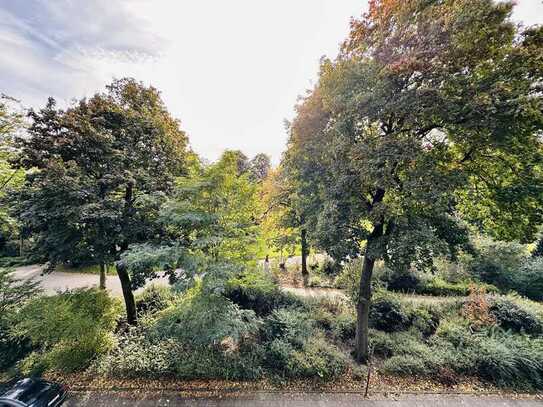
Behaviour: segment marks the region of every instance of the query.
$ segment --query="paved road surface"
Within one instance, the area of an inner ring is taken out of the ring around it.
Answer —
[[[104,407],[109,406],[135,406],[139,407],[162,406],[228,407],[356,407],[499,407],[543,407],[543,399],[537,400],[519,400],[503,398],[496,396],[481,397],[444,395],[404,396],[400,398],[378,396],[368,400],[363,399],[361,395],[353,394],[286,393],[257,393],[241,396],[216,398],[185,398],[177,393],[157,393],[153,394],[145,393],[136,394],[132,393],[106,392],[88,392],[75,394],[67,401],[66,406]]]
[[[45,293],[52,294],[60,290],[97,286],[99,282],[99,276],[95,274],[71,272],[62,272],[56,271],[43,275],[42,274],[43,267],[39,265],[32,265],[14,268],[16,278],[21,279],[33,279],[38,280]],[[320,297],[324,296],[335,297],[343,297],[344,295],[340,290],[316,288],[295,288],[287,287],[285,290],[304,297]],[[106,286],[110,293],[116,296],[122,296],[122,291],[119,279],[116,275],[107,275]],[[157,284],[168,285],[167,277],[151,280],[148,284]]]
[[[53,295],[56,291],[70,289],[87,287],[98,286],[100,277],[96,274],[64,272],[55,271],[42,276],[42,266],[38,265],[32,265],[30,266],[18,267],[14,269],[15,277],[19,279],[34,279],[40,281],[40,284],[45,293]],[[115,296],[122,296],[122,291],[119,279],[116,275],[107,275],[106,282],[107,289]],[[152,283],[161,284],[168,284],[166,277],[152,280]]]

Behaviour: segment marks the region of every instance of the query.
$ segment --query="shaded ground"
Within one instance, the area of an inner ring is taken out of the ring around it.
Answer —
[[[110,406],[161,406],[238,407],[277,407],[281,406],[302,407],[326,406],[331,407],[383,407],[387,406],[404,407],[492,407],[496,406],[507,407],[519,406],[526,407],[539,406],[543,405],[543,400],[493,396],[482,397],[470,396],[440,395],[413,395],[393,396],[381,395],[365,399],[359,394],[309,393],[274,393],[256,392],[244,394],[225,394],[213,397],[188,395],[178,392],[82,392],[73,394],[66,404],[68,406],[91,406],[95,407]]]

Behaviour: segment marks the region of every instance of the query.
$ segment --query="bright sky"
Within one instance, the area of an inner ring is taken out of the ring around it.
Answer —
[[[182,128],[187,131],[194,150],[209,160],[216,159],[225,148],[240,149],[251,157],[260,151],[269,154],[277,164],[286,142],[284,119],[292,118],[297,96],[312,86],[317,74],[320,56],[336,56],[339,43],[346,37],[350,17],[360,15],[368,7],[365,0],[58,0],[0,0],[0,92],[19,98],[25,106],[42,107],[48,96],[53,96],[65,105],[72,99],[90,95],[99,90],[114,77],[132,76],[161,90],[165,101],[172,114],[181,120]],[[543,0],[519,0],[514,18],[527,24],[543,23]]]

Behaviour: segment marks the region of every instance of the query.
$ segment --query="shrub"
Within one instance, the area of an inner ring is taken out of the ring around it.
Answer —
[[[357,258],[351,260],[344,264],[339,273],[335,278],[334,285],[336,288],[345,289],[353,299],[356,299],[358,291],[358,287],[362,268],[363,260],[362,258]]]
[[[266,341],[272,341],[275,339],[280,339],[286,341],[295,347],[299,348],[315,333],[315,325],[314,321],[306,312],[295,309],[278,309],[273,312],[264,322],[262,329],[262,335]]]
[[[324,380],[331,380],[337,378],[345,371],[347,364],[346,357],[335,346],[328,343],[321,337],[312,337],[305,345],[303,349],[293,351],[287,365],[287,374],[291,377],[318,377]]]
[[[325,257],[323,261],[319,264],[318,269],[314,271],[318,274],[321,274],[327,276],[335,276],[338,272],[339,271],[336,263],[333,259],[329,257]]]
[[[292,344],[286,340],[277,338],[273,340],[266,345],[265,357],[264,359],[266,367],[277,373],[278,372],[284,372],[287,368],[290,359],[293,352],[294,352],[294,348]]]
[[[410,315],[411,321],[411,325],[415,328],[422,333],[423,336],[428,337],[434,334],[439,326],[440,320],[440,316],[438,312],[433,308],[425,307],[418,307],[413,309]]]
[[[409,342],[414,340],[408,332],[398,332],[390,334],[372,329],[369,329],[369,338],[370,348],[373,352],[376,355],[388,358],[394,355],[402,354],[407,349],[411,346]]]
[[[543,389],[543,339],[529,339],[523,336],[502,334],[495,337],[481,337],[477,342],[477,347],[471,350],[475,355],[477,372],[479,376],[495,383],[500,386],[524,389]]]
[[[25,336],[13,336],[10,329],[17,320],[18,312],[28,300],[40,293],[36,283],[16,281],[12,273],[9,269],[4,269],[0,268],[0,370],[5,369],[11,366],[17,361],[21,359],[32,351],[31,341]]]
[[[350,340],[355,338],[356,330],[356,317],[353,313],[345,312],[334,318],[331,325],[331,329],[334,336],[339,339],[343,341]]]
[[[500,242],[487,239],[483,239],[478,242],[479,249],[479,253],[468,263],[468,267],[472,275],[484,282],[494,285],[502,289],[513,289],[515,284],[513,280],[516,272],[525,261],[528,256],[526,248],[518,243]]]
[[[152,330],[153,335],[159,338],[170,338],[194,346],[217,346],[224,340],[228,338],[238,343],[255,335],[258,331],[260,321],[252,310],[243,310],[226,298],[220,295],[206,294],[202,292],[201,285],[197,286],[187,291],[184,296],[173,305],[160,313]]]
[[[176,297],[170,287],[161,285],[152,284],[144,289],[141,293],[136,296],[136,305],[138,314],[149,313],[155,313],[165,309],[172,305]]]
[[[417,358],[407,355],[397,355],[399,356],[394,356],[386,360],[383,366],[383,370],[387,373],[392,374],[396,374],[402,376],[421,376],[419,375],[429,376],[437,371],[436,367],[439,366],[432,359],[428,360],[421,358]]]
[[[250,352],[243,348],[232,352],[217,348],[205,347],[192,347],[173,339],[169,339],[153,342],[146,338],[144,332],[130,333],[121,339],[119,346],[113,351],[102,357],[91,367],[90,373],[119,378],[157,378],[170,376],[186,379],[204,378],[233,379],[258,379],[262,373],[262,367],[261,354],[250,347]]]
[[[402,304],[396,299],[389,295],[380,295],[375,298],[371,305],[369,320],[370,327],[387,332],[394,332],[404,330],[408,328],[410,324],[410,318],[408,313],[402,308]]]
[[[274,309],[295,306],[303,306],[303,302],[299,298],[292,294],[283,292],[273,280],[271,276],[260,271],[253,270],[244,272],[228,282],[226,289],[225,296],[243,309],[248,309],[252,310],[259,316],[264,316],[270,314]]]
[[[513,275],[511,279],[512,280],[512,284],[511,288],[523,295],[533,300],[539,301],[543,301],[543,257],[540,256],[528,259]]]
[[[23,365],[30,366],[38,365],[42,368],[65,371],[73,371],[86,367],[94,357],[112,348],[114,344],[113,330],[115,329],[120,312],[120,304],[103,290],[93,289],[80,289],[64,292],[54,296],[36,298],[28,303],[19,313],[14,331],[19,336],[30,338],[32,345],[40,350],[30,359],[40,363],[28,362]]]
[[[173,363],[180,353],[181,345],[177,342],[173,340],[165,340],[155,343],[149,342],[143,335],[131,334],[130,333],[120,338],[118,346],[108,354],[101,357],[94,363],[89,370],[91,373],[102,376],[122,378],[157,378],[163,376],[174,375]]]
[[[409,292],[413,292],[417,291],[420,283],[420,279],[417,274],[413,271],[409,270],[403,271],[391,271],[387,268],[388,272],[383,275],[382,280],[387,283],[387,288],[392,291]]]
[[[514,303],[514,302],[502,297],[492,298],[490,309],[490,313],[495,317],[498,324],[503,328],[507,330],[511,330],[517,332],[524,332],[530,334],[539,334],[543,332],[543,323],[537,316]]]

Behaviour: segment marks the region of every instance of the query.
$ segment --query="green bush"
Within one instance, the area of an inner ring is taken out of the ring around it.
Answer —
[[[428,337],[434,334],[439,326],[440,320],[440,315],[434,308],[426,307],[417,307],[411,311],[410,318],[411,325],[420,332],[421,332],[423,336]]]
[[[356,330],[356,317],[354,313],[344,312],[339,315],[333,319],[331,326],[331,330],[334,336],[339,339],[343,341],[351,340],[355,338]]]
[[[109,353],[97,359],[90,368],[88,372],[101,376],[121,378],[158,378],[164,376],[174,375],[174,364],[176,359],[180,353],[181,345],[175,340],[168,339],[155,343],[150,342],[142,335],[132,334],[128,333],[119,339],[119,345]]]
[[[173,339],[167,339],[153,342],[146,337],[144,331],[127,335],[120,339],[120,345],[111,352],[97,360],[89,370],[93,374],[119,378],[152,378],[175,377],[185,379],[203,378],[208,379],[258,379],[262,373],[262,355],[258,352],[258,348],[239,349],[233,350],[211,347],[192,347]]]
[[[293,346],[289,341],[283,339],[277,338],[279,339],[274,339],[267,343],[265,353],[264,361],[266,367],[276,373],[279,372],[285,372],[292,354],[295,350]]]
[[[151,313],[152,314],[165,309],[172,305],[176,297],[176,296],[172,291],[170,287],[161,285],[152,284],[144,289],[141,293],[136,296],[136,303],[137,311],[139,315],[147,313]]]
[[[385,358],[404,353],[404,351],[410,347],[412,341],[416,341],[409,333],[405,332],[386,333],[378,330],[370,329],[369,332],[369,339],[370,347],[373,353],[374,354]]]
[[[514,289],[514,277],[518,270],[528,257],[528,253],[526,249],[523,245],[517,243],[501,242],[488,239],[482,239],[478,241],[478,254],[467,264],[471,274],[483,282],[494,285],[501,289]]]
[[[12,271],[8,269],[0,268],[0,370],[11,367],[13,364],[27,355],[33,350],[32,344],[29,338],[22,335],[16,336],[12,334],[12,326],[16,323],[19,311],[29,299],[39,295],[39,291],[37,283],[28,281],[22,283],[16,280]]]
[[[120,314],[120,305],[118,301],[108,296],[105,291],[96,289],[80,289],[64,292],[55,296],[39,297],[29,302],[20,312],[13,330],[17,336],[28,337],[31,341],[33,346],[39,349],[24,365],[27,370],[42,369],[48,369],[64,371],[74,371],[87,367],[93,358],[101,353],[106,352],[114,346],[113,332]]]
[[[371,305],[369,320],[369,324],[372,328],[387,332],[393,332],[405,330],[410,326],[410,317],[402,305],[397,299],[390,295],[377,295]]]
[[[338,350],[335,346],[328,343],[321,337],[312,337],[301,350],[294,350],[287,364],[287,375],[291,377],[317,377],[323,380],[332,380],[340,376],[346,370],[347,362],[345,355]]]
[[[296,309],[277,309],[264,321],[262,328],[262,336],[267,341],[272,341],[276,339],[280,339],[286,341],[295,347],[302,347],[305,342],[315,333],[315,322],[306,312]]]
[[[152,335],[160,339],[173,339],[192,346],[217,346],[224,340],[232,340],[237,343],[256,335],[260,325],[260,321],[252,310],[243,310],[226,298],[220,295],[205,294],[200,284],[185,293],[183,297],[168,308],[157,315],[157,319],[152,329]]]
[[[481,377],[501,386],[522,389],[543,389],[543,339],[530,339],[526,337],[515,335],[500,335],[496,337],[480,338],[477,342],[477,347],[469,350],[475,354],[477,374]]]
[[[411,270],[393,271],[389,269],[386,269],[386,272],[382,275],[381,279],[385,282],[388,289],[393,291],[406,292],[416,292],[419,286],[420,282],[420,278],[415,272]]]
[[[271,276],[260,271],[252,270],[242,273],[228,282],[226,289],[225,296],[241,308],[253,310],[259,316],[265,316],[270,314],[274,309],[286,307],[290,307],[303,306],[303,302],[299,298],[292,294],[283,292],[277,284],[273,281]]]
[[[339,271],[338,267],[336,263],[332,258],[326,257],[319,265],[317,270],[315,270],[315,273],[320,274],[326,276],[335,276],[338,272]]]
[[[510,288],[531,299],[537,301],[543,301],[543,257],[539,256],[540,257],[531,258],[525,261],[523,264],[511,278],[512,284]]]
[[[504,329],[516,332],[524,332],[530,334],[538,334],[543,333],[543,323],[537,316],[514,303],[514,302],[502,297],[492,298],[490,309],[490,313],[495,317],[498,324]]]

